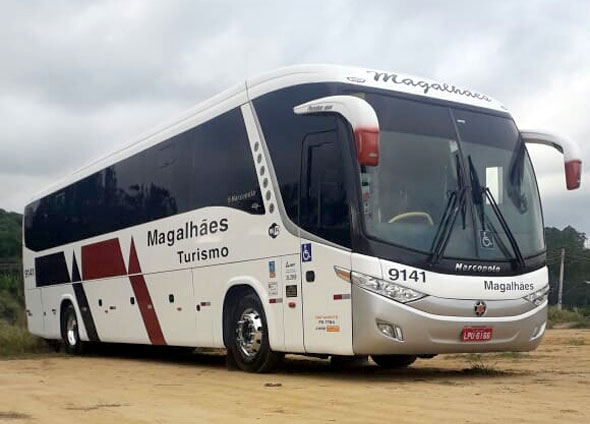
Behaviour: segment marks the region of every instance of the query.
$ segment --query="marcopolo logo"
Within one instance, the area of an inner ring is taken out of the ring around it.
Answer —
[[[474,312],[476,316],[483,316],[487,310],[487,306],[485,302],[483,301],[477,301],[475,304],[474,308]]]
[[[455,271],[460,272],[464,272],[487,273],[497,273],[501,271],[500,266],[496,265],[469,264],[466,264],[458,262],[455,265]]]

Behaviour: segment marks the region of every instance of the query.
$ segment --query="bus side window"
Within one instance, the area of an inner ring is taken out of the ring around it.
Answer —
[[[350,223],[347,196],[341,152],[338,145],[336,131],[325,131],[306,135],[304,139],[302,149],[300,205],[299,224],[302,228],[320,237],[346,247],[350,247]]]

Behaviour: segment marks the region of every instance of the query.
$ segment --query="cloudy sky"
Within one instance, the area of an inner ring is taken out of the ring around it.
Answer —
[[[59,178],[195,104],[248,77],[281,66],[304,63],[331,63],[390,70],[443,80],[480,91],[499,99],[510,109],[520,128],[545,128],[581,143],[586,167],[590,161],[590,1],[399,1],[343,0],[253,1],[166,1],[0,0],[0,208],[21,212],[29,197]],[[562,227],[568,224],[590,234],[590,167],[579,191],[566,192],[562,156],[548,148],[538,147],[531,151],[542,193],[546,225]]]

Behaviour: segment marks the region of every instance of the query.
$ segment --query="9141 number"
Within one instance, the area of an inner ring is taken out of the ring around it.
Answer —
[[[409,271],[405,269],[401,269],[391,268],[388,272],[390,281],[410,281],[426,283],[426,273],[423,271],[418,271],[414,270],[409,272]]]

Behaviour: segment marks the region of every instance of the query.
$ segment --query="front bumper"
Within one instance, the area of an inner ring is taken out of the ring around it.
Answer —
[[[513,316],[491,317],[476,317],[437,315],[417,309],[407,304],[402,304],[353,285],[352,290],[353,324],[353,349],[355,354],[427,354],[534,350],[540,343],[545,330],[547,315],[547,302],[527,312]],[[482,326],[494,328],[492,340],[484,342],[461,342],[462,328]],[[383,334],[377,327],[378,322],[392,324],[402,329],[403,341],[398,341]]]

